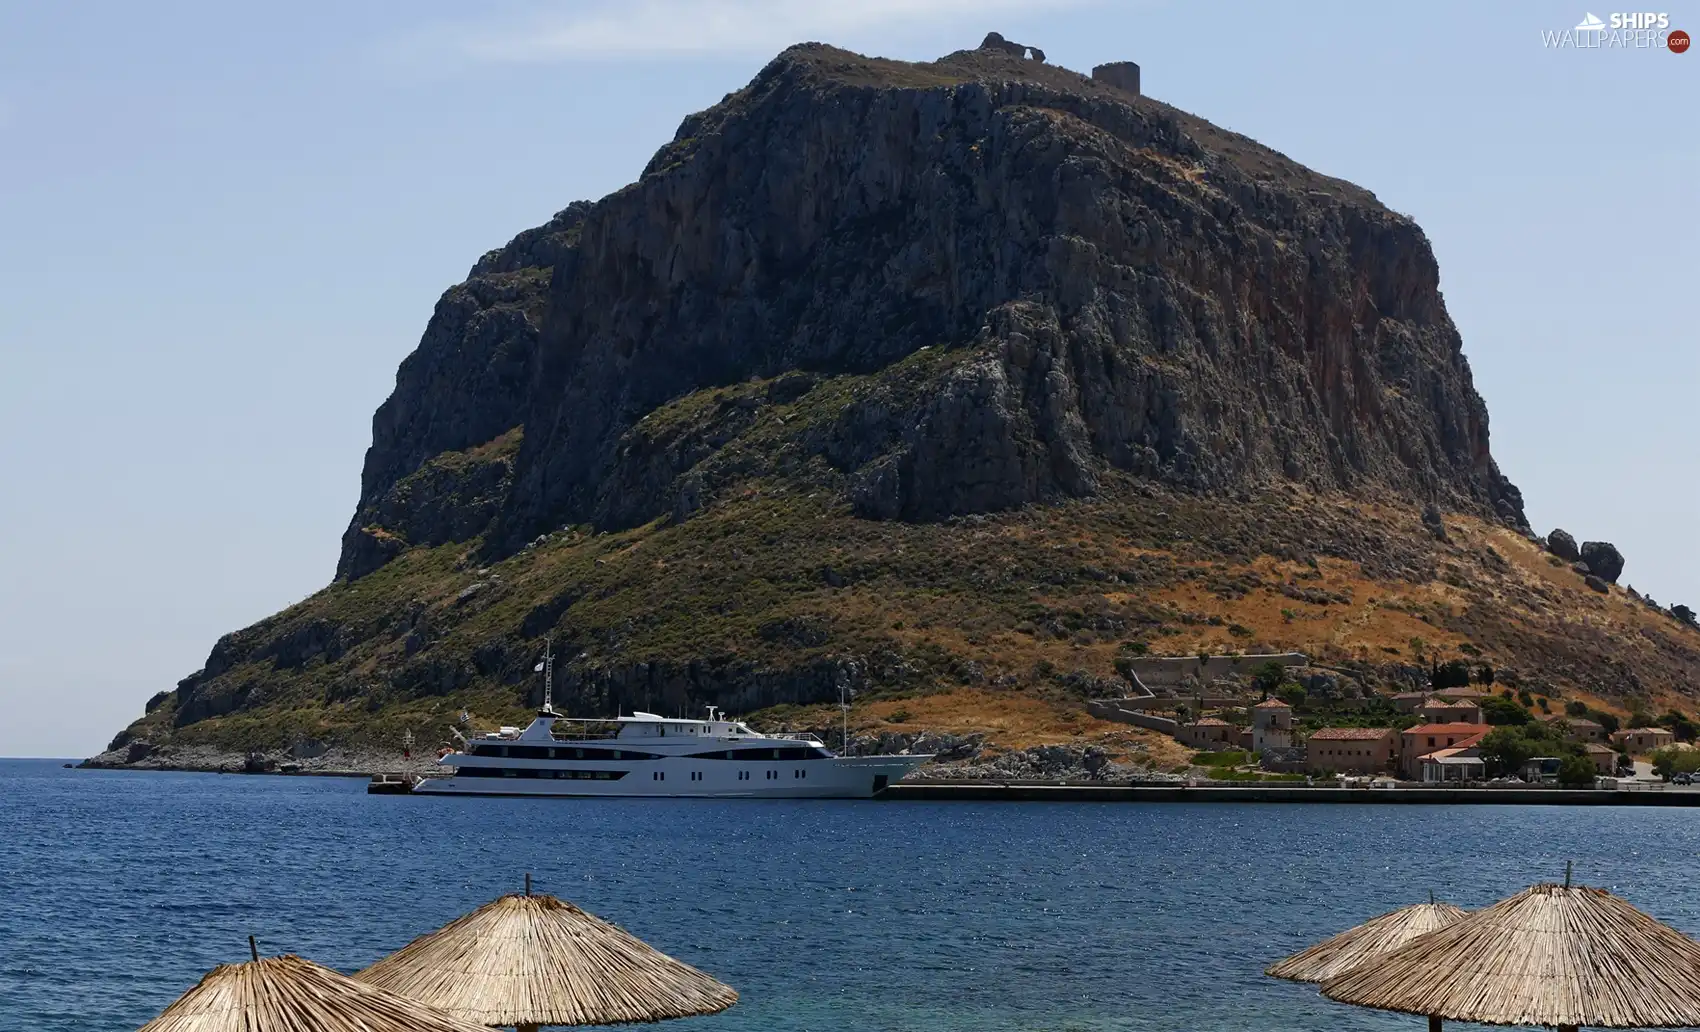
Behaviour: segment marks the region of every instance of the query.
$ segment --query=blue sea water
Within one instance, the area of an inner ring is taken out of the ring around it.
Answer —
[[[61,770],[56,761],[0,761],[0,1031],[89,1032],[137,1029],[217,963],[244,959],[251,933],[266,952],[295,952],[350,972],[499,894],[520,889],[523,875],[735,986],[743,999],[725,1014],[672,1024],[682,1032],[857,1030],[1106,1032],[1110,1030],[1421,1030],[1421,1020],[1331,1004],[1309,987],[1263,978],[1267,963],[1379,912],[1437,895],[1467,907],[1483,906],[1536,880],[1558,879],[1573,858],[1581,881],[1611,888],[1687,933],[1700,932],[1700,810],[1478,807],[531,800],[366,796],[359,780]]]

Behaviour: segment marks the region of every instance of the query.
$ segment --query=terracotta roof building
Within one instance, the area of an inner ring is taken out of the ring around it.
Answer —
[[[1385,773],[1394,770],[1397,748],[1397,734],[1392,728],[1324,728],[1312,734],[1305,742],[1305,767],[1310,772],[1359,773]]]
[[[1404,731],[1400,737],[1400,773],[1406,780],[1420,780],[1423,774],[1422,759],[1437,750],[1472,745],[1490,730],[1483,725],[1464,722],[1420,724]]]
[[[1182,743],[1196,749],[1218,749],[1237,743],[1238,732],[1233,726],[1220,718],[1204,717],[1180,725],[1176,733],[1176,738]]]
[[[1676,740],[1674,733],[1667,729],[1654,727],[1642,727],[1621,730],[1611,736],[1611,742],[1625,746],[1632,753],[1647,753],[1674,744]]]
[[[1604,742],[1606,737],[1603,725],[1593,720],[1581,717],[1573,717],[1559,713],[1540,713],[1533,716],[1534,720],[1549,724],[1562,722],[1568,726],[1568,739],[1585,744],[1591,742]]]
[[[1430,697],[1428,693],[1417,691],[1396,693],[1391,698],[1392,704],[1400,713],[1412,713]]]
[[[1468,723],[1479,724],[1483,723],[1481,706],[1472,701],[1455,701],[1437,696],[1430,696],[1415,711],[1424,721],[1432,723]]]
[[[1432,694],[1446,700],[1459,701],[1478,701],[1491,693],[1481,688],[1470,686],[1459,686],[1450,688],[1433,690]]]
[[[1252,727],[1252,751],[1259,756],[1270,750],[1285,750],[1293,747],[1292,729],[1293,715],[1291,706],[1279,699],[1271,698],[1258,703],[1251,709]]]
[[[1597,742],[1587,744],[1584,748],[1588,758],[1593,762],[1598,772],[1604,775],[1611,775],[1615,773],[1618,753],[1608,746]]]

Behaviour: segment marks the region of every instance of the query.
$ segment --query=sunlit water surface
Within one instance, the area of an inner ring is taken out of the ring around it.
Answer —
[[[540,889],[570,899],[739,989],[743,999],[725,1014],[670,1024],[682,1032],[750,1030],[1247,1030],[1413,1030],[1421,1019],[1358,1010],[1321,999],[1314,988],[1263,978],[1267,963],[1377,913],[1436,895],[1476,908],[1576,864],[1580,880],[1610,888],[1686,932],[1700,932],[1700,810],[1480,807],[531,800],[368,797],[360,780],[79,771],[40,761],[0,761],[0,1030],[83,1032],[137,1029],[217,963],[243,959],[252,933],[266,952],[294,952],[350,972],[501,893],[518,890],[527,871]]]

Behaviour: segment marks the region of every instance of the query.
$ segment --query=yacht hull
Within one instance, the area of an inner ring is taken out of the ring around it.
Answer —
[[[575,762],[569,771],[552,763],[514,763],[499,769],[480,769],[474,777],[461,767],[451,775],[425,778],[413,789],[416,794],[507,796],[657,798],[869,798],[926,762],[931,756],[815,757],[801,760],[741,762],[673,757],[639,761]]]

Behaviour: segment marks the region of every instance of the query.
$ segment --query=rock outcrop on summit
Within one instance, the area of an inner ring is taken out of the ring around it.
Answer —
[[[1264,634],[1274,646],[1399,651],[1416,631],[1354,644],[1290,608],[1351,606],[1353,590],[1303,584],[1336,559],[1372,581],[1457,584],[1462,596],[1513,575],[1492,534],[1531,550],[1521,497],[1490,454],[1487,411],[1441,297],[1438,266],[1422,229],[1363,190],[1141,94],[1138,65],[1105,65],[1098,80],[1022,55],[1000,40],[923,65],[880,60],[813,43],[787,49],[723,102],[687,118],[632,184],[594,203],[578,202],[484,257],[442,299],[375,418],[357,506],[329,589],[231,636],[126,736],[262,744],[276,738],[369,735],[448,699],[493,710],[522,703],[536,641],[550,631],[575,648],[562,668],[563,698],[585,713],[650,698],[745,707],[822,700],[848,682],[874,690],[921,690],[945,676],[965,685],[1097,684],[1112,674],[1115,643],[1188,633]],[[1287,599],[1265,631],[1153,598],[1197,577]],[[1605,680],[1611,662],[1592,650],[1565,660],[1571,681]],[[1501,666],[1548,648],[1552,638],[1506,632]],[[1648,681],[1688,669],[1669,649],[1649,652]],[[1291,572],[1201,573],[1209,564],[1299,563]],[[946,609],[911,622],[892,616],[912,597]],[[1104,554],[1067,563],[1064,548]]]

